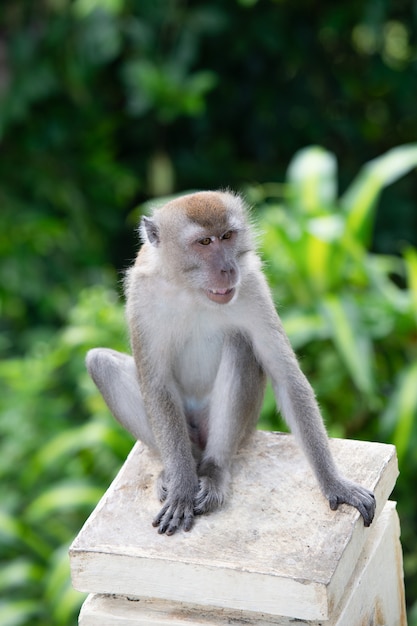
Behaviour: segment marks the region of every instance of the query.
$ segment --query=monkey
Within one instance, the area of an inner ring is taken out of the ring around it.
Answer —
[[[126,273],[125,285],[127,322],[130,332],[132,356],[104,348],[94,348],[87,353],[86,362],[88,371],[114,416],[132,435],[155,451],[161,459],[163,468],[157,480],[157,493],[163,506],[152,522],[161,534],[171,535],[180,529],[189,532],[197,515],[208,513],[222,506],[229,493],[233,456],[255,429],[261,409],[267,376],[271,381],[277,404],[311,465],[320,487],[332,510],[345,503],[358,509],[366,527],[371,524],[375,510],[375,498],[372,492],[341,475],[330,452],[327,434],[313,390],[302,371],[282,325],[263,271],[250,211],[240,194],[227,191],[200,191],[172,199],[154,211],[151,217],[143,216],[139,227],[142,243],[134,264]]]

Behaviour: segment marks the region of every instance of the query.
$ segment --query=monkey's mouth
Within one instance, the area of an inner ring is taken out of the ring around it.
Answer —
[[[231,301],[235,293],[235,288],[231,288],[227,289],[208,289],[206,293],[207,293],[208,298],[214,302],[218,303],[223,304],[227,303]]]

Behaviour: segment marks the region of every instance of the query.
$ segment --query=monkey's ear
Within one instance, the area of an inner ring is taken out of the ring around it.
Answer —
[[[151,218],[143,216],[141,219],[140,227],[140,231],[142,236],[143,241],[147,241],[153,245],[158,247],[160,240],[159,231],[157,226]]]

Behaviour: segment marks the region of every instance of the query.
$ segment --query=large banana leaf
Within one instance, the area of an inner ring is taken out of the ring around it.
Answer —
[[[358,238],[364,246],[370,245],[376,203],[383,188],[391,184],[417,166],[417,143],[393,148],[383,155],[367,163],[360,172],[341,198],[341,205],[347,216],[347,230],[351,238]]]

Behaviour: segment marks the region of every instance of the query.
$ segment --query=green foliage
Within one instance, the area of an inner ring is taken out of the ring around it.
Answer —
[[[284,175],[286,164],[299,147],[318,142],[344,158],[343,185],[366,159],[417,136],[417,120],[409,88],[416,80],[416,43],[411,30],[416,18],[409,3],[371,2],[336,5],[329,0],[321,2],[319,12],[313,3],[198,0],[192,3],[158,0],[44,0],[34,3],[18,0],[1,3],[0,24],[7,36],[1,40],[0,99],[0,134],[3,158],[0,162],[0,255],[1,348],[9,354],[26,351],[36,336],[59,326],[79,290],[100,280],[103,269],[111,265],[122,268],[131,260],[133,246],[126,220],[132,207],[152,197],[190,188],[237,187],[249,181],[277,180]],[[417,225],[414,208],[416,181],[410,177],[395,186],[395,216],[390,209],[388,194],[380,207],[374,247],[397,252],[403,240],[416,244]]]
[[[413,483],[417,470],[417,251],[407,246],[401,258],[369,252],[375,222],[377,205],[382,189],[417,166],[417,143],[394,149],[366,164],[341,197],[337,196],[337,172],[335,156],[320,148],[314,147],[300,151],[290,163],[286,185],[267,184],[248,187],[247,194],[260,221],[265,268],[286,330],[301,358],[302,366],[316,391],[331,435],[345,437],[358,437],[391,442],[396,445],[401,473],[394,495],[398,500],[405,560],[406,586],[410,603],[415,600],[417,569],[415,538],[417,511]],[[264,428],[282,426],[275,420],[272,398],[267,396],[261,423]]]
[[[394,442],[397,447],[402,471],[397,490],[402,527],[407,581],[411,588],[416,574],[414,531],[417,512],[412,492],[417,463],[416,450],[417,374],[416,310],[417,252],[409,247],[401,259],[369,253],[369,243],[376,212],[375,178],[380,190],[392,181],[394,169],[399,177],[417,164],[417,147],[408,146],[391,152],[365,166],[346,192],[338,199],[336,159],[322,148],[309,148],[297,154],[289,166],[287,183],[250,186],[246,192],[260,226],[265,268],[286,329],[317,392],[332,436],[358,436]],[[125,458],[132,442],[112,419],[86,373],[83,360],[88,347],[103,345],[126,351],[126,334],[122,302],[109,288],[96,286],[83,290],[69,312],[65,326],[46,341],[39,338],[25,357],[4,360],[0,365],[0,437],[3,441],[0,468],[2,506],[0,516],[0,581],[6,597],[0,604],[0,618],[3,625],[73,623],[84,596],[71,589],[67,548]],[[264,428],[283,427],[277,420],[273,395],[269,388],[265,401],[260,425]],[[390,163],[387,176],[383,175],[385,163]]]
[[[298,153],[289,166],[287,184],[282,187],[260,185],[248,189],[248,197],[256,206],[263,236],[263,252],[267,261],[266,270],[287,331],[292,342],[302,355],[303,364],[313,381],[317,380],[316,388],[331,424],[333,411],[339,427],[344,426],[343,434],[352,434],[359,428],[363,430],[382,411],[380,433],[393,438],[402,462],[410,452],[410,430],[417,407],[415,368],[417,347],[414,335],[416,327],[415,292],[416,251],[408,249],[403,259],[369,252],[376,212],[376,203],[383,188],[417,166],[417,144],[395,149],[367,164],[339,199],[337,195],[337,171],[335,157],[321,148],[308,148]],[[337,372],[329,376],[337,362]],[[341,398],[350,398],[351,402],[340,402]],[[385,410],[387,394],[391,398]]]
[[[66,548],[125,456],[131,442],[112,421],[84,372],[85,349],[101,344],[122,348],[126,342],[121,306],[113,290],[120,272],[135,255],[133,208],[157,196],[194,188],[240,187],[256,180],[247,191],[261,221],[266,267],[286,328],[316,389],[331,433],[395,441],[402,464],[397,491],[401,516],[409,605],[417,598],[416,516],[413,486],[416,469],[416,381],[417,259],[416,176],[402,176],[415,162],[415,145],[392,148],[417,139],[417,118],[409,87],[416,82],[415,12],[409,2],[320,3],[267,0],[206,1],[124,0],[16,0],[1,3],[0,17],[0,137],[3,157],[0,162],[0,348],[5,359],[0,363],[1,510],[0,535],[0,586],[6,593],[0,604],[0,622],[6,626],[25,624],[72,624],[81,598],[70,589]],[[262,427],[277,427],[273,394],[268,388],[262,419]],[[338,191],[335,154],[343,163]],[[284,180],[287,164],[295,153],[284,184],[261,182]],[[300,147],[319,143],[325,147],[299,152]],[[416,604],[409,623],[417,625]],[[369,162],[350,184],[363,162]]]
[[[39,341],[25,357],[6,360],[0,364],[0,438],[2,442],[2,453],[0,457],[0,583],[4,598],[0,605],[0,623],[5,626],[16,626],[22,624],[57,625],[75,623],[83,596],[71,589],[67,547],[108,485],[131,447],[131,438],[121,430],[110,416],[89,381],[84,365],[85,352],[90,347],[106,343],[126,351],[123,309],[115,294],[103,288],[94,287],[81,292],[78,304],[70,311],[65,329],[49,338],[48,342]]]

